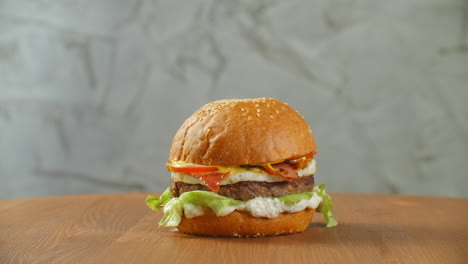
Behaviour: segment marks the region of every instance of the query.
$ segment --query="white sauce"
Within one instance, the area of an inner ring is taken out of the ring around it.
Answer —
[[[205,214],[205,210],[203,206],[197,206],[189,203],[185,203],[187,204],[184,204],[184,213],[185,217],[189,218],[193,218]]]
[[[233,174],[223,180],[220,184],[221,185],[233,184],[238,182],[245,181],[270,182],[277,182],[284,181],[284,179],[278,176],[274,175],[270,175],[261,170],[253,170],[251,171],[245,171]],[[172,172],[171,177],[172,181],[177,182],[182,182],[192,184],[202,184],[202,182],[196,178],[187,173],[182,173]],[[299,177],[308,176],[314,174],[316,170],[316,163],[314,158],[306,168],[297,171]]]
[[[231,206],[225,209],[221,214],[221,216],[227,215],[235,210],[247,212],[256,217],[260,217],[273,218],[277,217],[280,213],[292,213],[302,211],[308,208],[312,209],[316,209],[322,201],[322,197],[321,197],[314,193],[310,200],[303,200],[295,204],[291,205],[287,205],[281,202],[276,198],[257,197],[248,201],[244,204],[237,206]],[[190,218],[196,217],[204,214],[205,210],[204,208],[199,206],[195,206],[191,204],[184,204],[184,213],[185,217]]]

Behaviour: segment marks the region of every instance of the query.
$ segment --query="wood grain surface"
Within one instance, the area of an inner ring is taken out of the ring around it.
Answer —
[[[217,238],[190,236],[175,232],[173,228],[158,228],[157,224],[162,215],[147,208],[144,202],[146,194],[116,194],[112,195],[94,195],[68,196],[0,201],[0,263],[209,263],[436,263],[468,263],[468,199],[456,199],[390,195],[352,194],[333,194],[336,218],[341,222],[336,228],[325,228],[323,218],[318,214],[313,223],[304,233],[276,237],[256,238]]]

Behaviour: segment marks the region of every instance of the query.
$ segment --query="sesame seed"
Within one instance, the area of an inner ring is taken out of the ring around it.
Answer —
[[[255,110],[258,112],[260,112],[260,109]]]
[[[281,113],[277,110],[275,110],[276,113]]]
[[[260,114],[258,113],[255,115],[258,117],[260,117]]]

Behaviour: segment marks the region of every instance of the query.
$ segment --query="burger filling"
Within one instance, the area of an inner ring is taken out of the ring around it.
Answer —
[[[154,210],[164,209],[164,216],[159,225],[168,226],[177,226],[181,220],[182,215],[188,218],[192,218],[212,212],[218,216],[227,215],[236,210],[250,213],[253,217],[260,217],[273,218],[282,213],[292,213],[310,209],[316,209],[323,214],[328,226],[333,226],[337,224],[331,212],[332,206],[330,196],[326,193],[324,185],[314,185],[315,161],[312,153],[299,158],[255,165],[237,166],[219,166],[211,165],[207,166],[187,163],[180,161],[172,161],[167,164],[168,170],[172,172],[171,179],[171,186],[165,191],[161,197],[148,196],[146,201],[148,206]]]
[[[183,215],[188,218],[192,218],[211,212],[218,216],[223,216],[229,214],[235,210],[248,212],[255,217],[260,217],[273,218],[277,216],[281,213],[291,213],[301,211],[307,209],[314,209],[323,214],[328,227],[337,225],[337,221],[334,219],[331,211],[333,207],[330,196],[326,193],[324,184],[314,186],[311,191],[297,194],[290,194],[279,197],[259,197],[245,201],[229,198],[210,191],[203,191],[197,190],[184,193],[177,197],[172,197],[169,187],[159,198],[151,195],[147,197],[146,202],[148,206],[154,210],[163,209],[164,215],[159,224],[163,226],[178,226]]]
[[[308,192],[312,190],[314,186],[314,180],[313,176],[304,176],[297,180],[293,181],[269,182],[242,181],[231,184],[221,185],[217,193],[223,196],[239,200],[247,200],[259,197],[280,197],[288,194]],[[182,182],[176,182],[172,181],[170,186],[172,195],[174,197],[178,197],[183,193],[198,190],[210,191],[204,184],[194,184]]]
[[[305,200],[300,200],[299,202],[292,204],[286,204],[276,198],[256,197],[238,205],[228,206],[221,210],[219,216],[224,216],[229,214],[236,210],[250,213],[252,216],[257,217],[274,218],[278,216],[282,213],[292,213],[302,211],[306,209],[316,209],[322,201],[324,199],[313,192],[312,198]],[[209,213],[210,209],[204,206],[196,206],[190,203],[186,203],[183,207],[184,216],[188,218],[192,218]]]
[[[172,172],[171,177],[172,182],[176,183],[181,182],[189,184],[199,184],[205,186],[211,191],[216,192],[220,191],[220,186],[229,185],[241,182],[249,181],[256,182],[273,182],[296,181],[305,176],[309,176],[314,174],[316,170],[315,161],[311,155],[307,155],[301,158],[274,163],[269,163],[257,165],[239,166],[208,166],[193,164],[177,161],[169,162],[167,167]]]

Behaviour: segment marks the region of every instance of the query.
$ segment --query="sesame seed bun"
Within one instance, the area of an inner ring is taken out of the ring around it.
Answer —
[[[295,110],[287,104],[274,99],[264,98],[257,99],[236,99],[215,101],[207,104],[191,115],[183,124],[174,137],[168,160],[180,160],[185,162],[206,165],[252,165],[283,160],[302,156],[314,151],[316,147],[312,132],[303,117]]]

